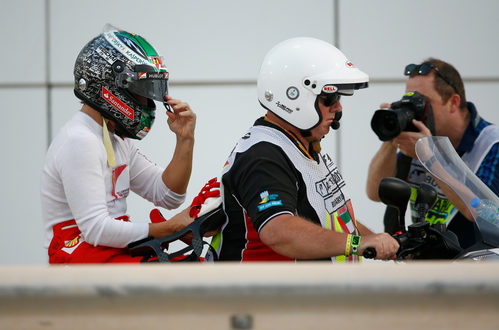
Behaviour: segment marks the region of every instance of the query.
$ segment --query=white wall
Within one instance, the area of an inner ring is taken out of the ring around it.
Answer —
[[[0,108],[5,119],[0,170],[1,187],[0,230],[0,264],[45,264],[47,259],[42,248],[42,231],[39,196],[39,176],[48,140],[80,106],[72,91],[72,72],[74,60],[83,45],[100,32],[106,22],[144,36],[163,54],[171,75],[170,91],[172,96],[188,101],[198,116],[193,176],[188,191],[188,201],[193,198],[206,180],[217,175],[235,142],[262,112],[256,100],[256,77],[262,57],[277,42],[296,36],[311,36],[338,44],[351,60],[371,77],[370,88],[343,100],[344,116],[340,130],[330,134],[323,143],[323,148],[335,156],[352,191],[356,215],[366,224],[378,232],[382,230],[383,206],[369,201],[364,193],[368,162],[380,144],[370,127],[370,118],[381,102],[399,100],[404,90],[403,66],[408,63],[418,63],[430,56],[439,57],[455,65],[463,75],[468,98],[476,103],[481,114],[488,120],[499,123],[499,112],[495,111],[494,97],[499,87],[498,41],[499,23],[493,17],[499,10],[499,2],[493,0],[457,1],[452,0],[430,1],[388,0],[380,1],[358,0],[308,0],[200,1],[170,1],[150,0],[137,5],[137,1],[0,0],[0,28],[4,32],[0,61],[2,68],[0,75]],[[138,144],[149,157],[160,164],[167,164],[173,151],[174,135],[168,130],[163,112],[160,107],[156,124],[150,135]],[[132,195],[129,202],[129,213],[135,221],[147,221],[151,205]],[[166,217],[175,214],[165,210]]]

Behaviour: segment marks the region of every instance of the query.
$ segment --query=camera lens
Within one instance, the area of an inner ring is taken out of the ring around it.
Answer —
[[[402,98],[402,99],[391,104],[391,109],[380,109],[374,112],[371,122],[371,127],[381,141],[389,141],[396,137],[403,131],[419,131],[412,123],[412,119],[423,121],[426,125],[427,123],[432,131],[433,123],[433,118],[431,106],[424,96],[417,92],[407,92]],[[408,67],[406,70],[412,69]]]
[[[388,141],[394,138],[399,135],[401,131],[400,122],[396,111],[389,109],[380,109],[375,112],[372,118],[371,123],[371,127],[377,135],[381,141]]]
[[[390,131],[398,130],[397,129],[397,124],[398,124],[396,120],[391,116],[386,116],[384,124],[385,128],[385,130]]]

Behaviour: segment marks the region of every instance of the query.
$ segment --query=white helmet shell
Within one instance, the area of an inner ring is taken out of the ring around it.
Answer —
[[[318,125],[322,119],[320,111],[316,103],[317,96],[322,93],[338,93],[344,95],[353,95],[353,90],[367,87],[369,78],[367,74],[361,71],[352,64],[341,51],[329,43],[313,38],[292,38],[279,43],[268,52],[263,61],[257,81],[258,98],[263,107],[272,112],[290,124],[302,130],[309,130]]]

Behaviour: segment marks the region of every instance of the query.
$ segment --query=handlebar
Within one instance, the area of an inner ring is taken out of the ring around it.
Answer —
[[[133,256],[143,256],[143,262],[152,261],[166,262],[177,261],[202,261],[203,248],[208,244],[208,249],[214,251],[208,243],[203,240],[203,236],[208,232],[213,231],[221,227],[225,220],[225,216],[221,205],[210,212],[197,218],[190,224],[181,230],[171,235],[161,238],[153,238],[149,237],[139,241],[130,243],[128,246],[129,253]],[[190,242],[183,241],[188,245],[178,251],[170,252],[167,251],[169,243],[185,238],[190,235],[193,236]]]
[[[396,260],[417,259],[452,259],[459,255],[463,250],[460,246],[456,236],[453,232],[447,230],[445,227],[438,224],[430,226],[429,222],[418,222],[409,226],[407,232],[395,234],[391,236],[398,241],[400,247],[396,255]],[[369,247],[363,251],[363,258],[372,259],[376,257],[376,249]]]
[[[363,257],[367,259],[374,259],[376,256],[376,252],[375,248],[369,247],[365,249],[363,253]]]
[[[396,260],[404,259],[406,255],[416,247],[420,247],[423,243],[422,236],[427,236],[423,234],[416,235],[412,234],[412,235],[407,232],[402,233],[400,232],[391,236],[399,243],[399,248],[396,254]],[[367,259],[374,259],[376,256],[376,249],[372,247],[367,247],[363,253],[363,257]]]

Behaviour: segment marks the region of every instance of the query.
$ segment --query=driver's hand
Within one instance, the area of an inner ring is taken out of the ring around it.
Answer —
[[[362,255],[365,249],[369,247],[376,249],[376,255],[375,259],[387,260],[396,258],[396,254],[399,248],[399,243],[392,236],[387,233],[381,233],[379,234],[375,234],[364,236],[363,235],[360,242],[359,251],[359,255]]]

